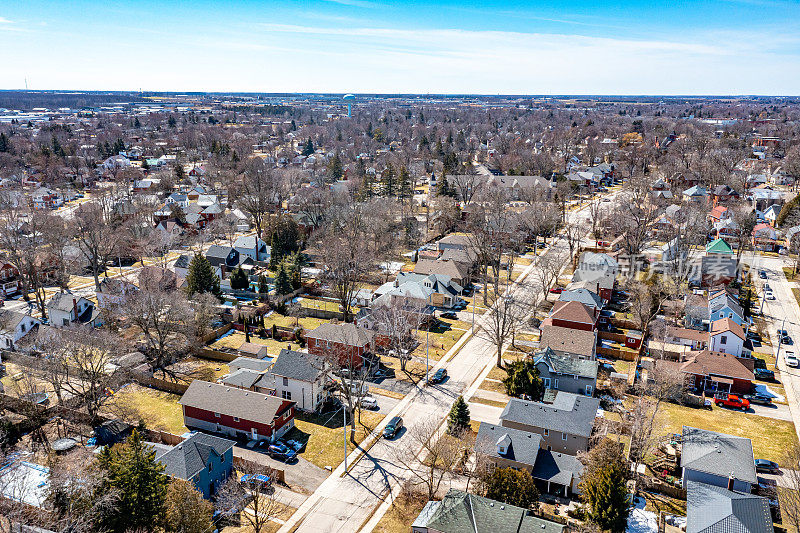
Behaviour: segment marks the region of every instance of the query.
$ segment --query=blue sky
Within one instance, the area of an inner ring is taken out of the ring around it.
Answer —
[[[378,0],[188,1],[6,0],[0,3],[0,89],[23,89],[25,77],[31,89],[85,89],[194,91],[581,94],[800,94],[800,0],[632,1],[599,2],[584,0],[549,1],[389,1]]]

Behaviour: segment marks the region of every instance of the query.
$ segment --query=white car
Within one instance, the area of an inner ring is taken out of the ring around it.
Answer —
[[[800,367],[800,362],[793,352],[788,351],[784,353],[784,359],[785,363],[788,367],[795,368]]]
[[[767,292],[765,296],[767,300],[773,301],[776,300],[776,299],[773,292],[772,294],[771,290],[770,292]]]
[[[360,400],[360,406],[363,408],[372,410],[378,408],[378,404],[376,399],[372,396],[366,396]]]

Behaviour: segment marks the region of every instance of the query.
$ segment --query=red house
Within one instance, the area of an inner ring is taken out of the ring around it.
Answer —
[[[0,296],[6,297],[7,296],[16,293],[18,290],[18,281],[19,271],[15,265],[4,261],[0,261]]]
[[[366,355],[374,352],[375,340],[375,332],[349,323],[336,324],[332,323],[324,323],[305,335],[309,352],[320,357],[329,357],[333,355],[337,357],[341,365],[356,368],[361,368]]]
[[[600,314],[599,309],[595,308],[591,308],[578,301],[569,301],[567,302],[557,301],[554,306],[549,317],[544,321],[542,325],[549,325],[586,331],[596,331],[597,325]]]
[[[294,410],[295,402],[239,388],[194,379],[179,402],[183,408],[184,425],[188,428],[227,435],[237,438],[246,438],[254,440],[275,440],[294,427]]]

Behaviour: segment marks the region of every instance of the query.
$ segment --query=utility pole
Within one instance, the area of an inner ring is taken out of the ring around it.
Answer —
[[[430,322],[429,322],[426,329],[426,384],[428,383],[429,379],[429,338]]]
[[[346,406],[345,402],[342,402],[343,412],[343,426],[344,434],[343,432],[344,438],[344,460],[345,474],[348,470],[347,461],[347,427],[346,410]]]
[[[779,340],[777,350],[776,352],[775,369],[778,369],[778,362],[780,354],[780,350],[782,345],[782,338],[783,338],[781,334],[778,335]],[[785,316],[782,322],[781,331],[785,330],[785,324],[786,318]]]

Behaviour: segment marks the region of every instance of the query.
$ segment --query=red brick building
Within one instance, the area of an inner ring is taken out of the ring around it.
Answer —
[[[294,410],[295,402],[239,388],[198,380],[194,380],[179,401],[183,409],[184,423],[188,428],[227,435],[237,438],[248,438],[254,440],[276,439],[280,437],[294,426]]]
[[[324,323],[305,335],[309,352],[320,357],[337,357],[341,365],[357,369],[362,367],[366,355],[374,353],[375,343],[375,332],[349,323],[336,324],[332,323]]]
[[[549,325],[586,331],[596,331],[600,313],[599,309],[595,308],[591,308],[578,301],[569,301],[567,302],[557,301],[554,306],[549,317],[543,321],[542,326]]]

